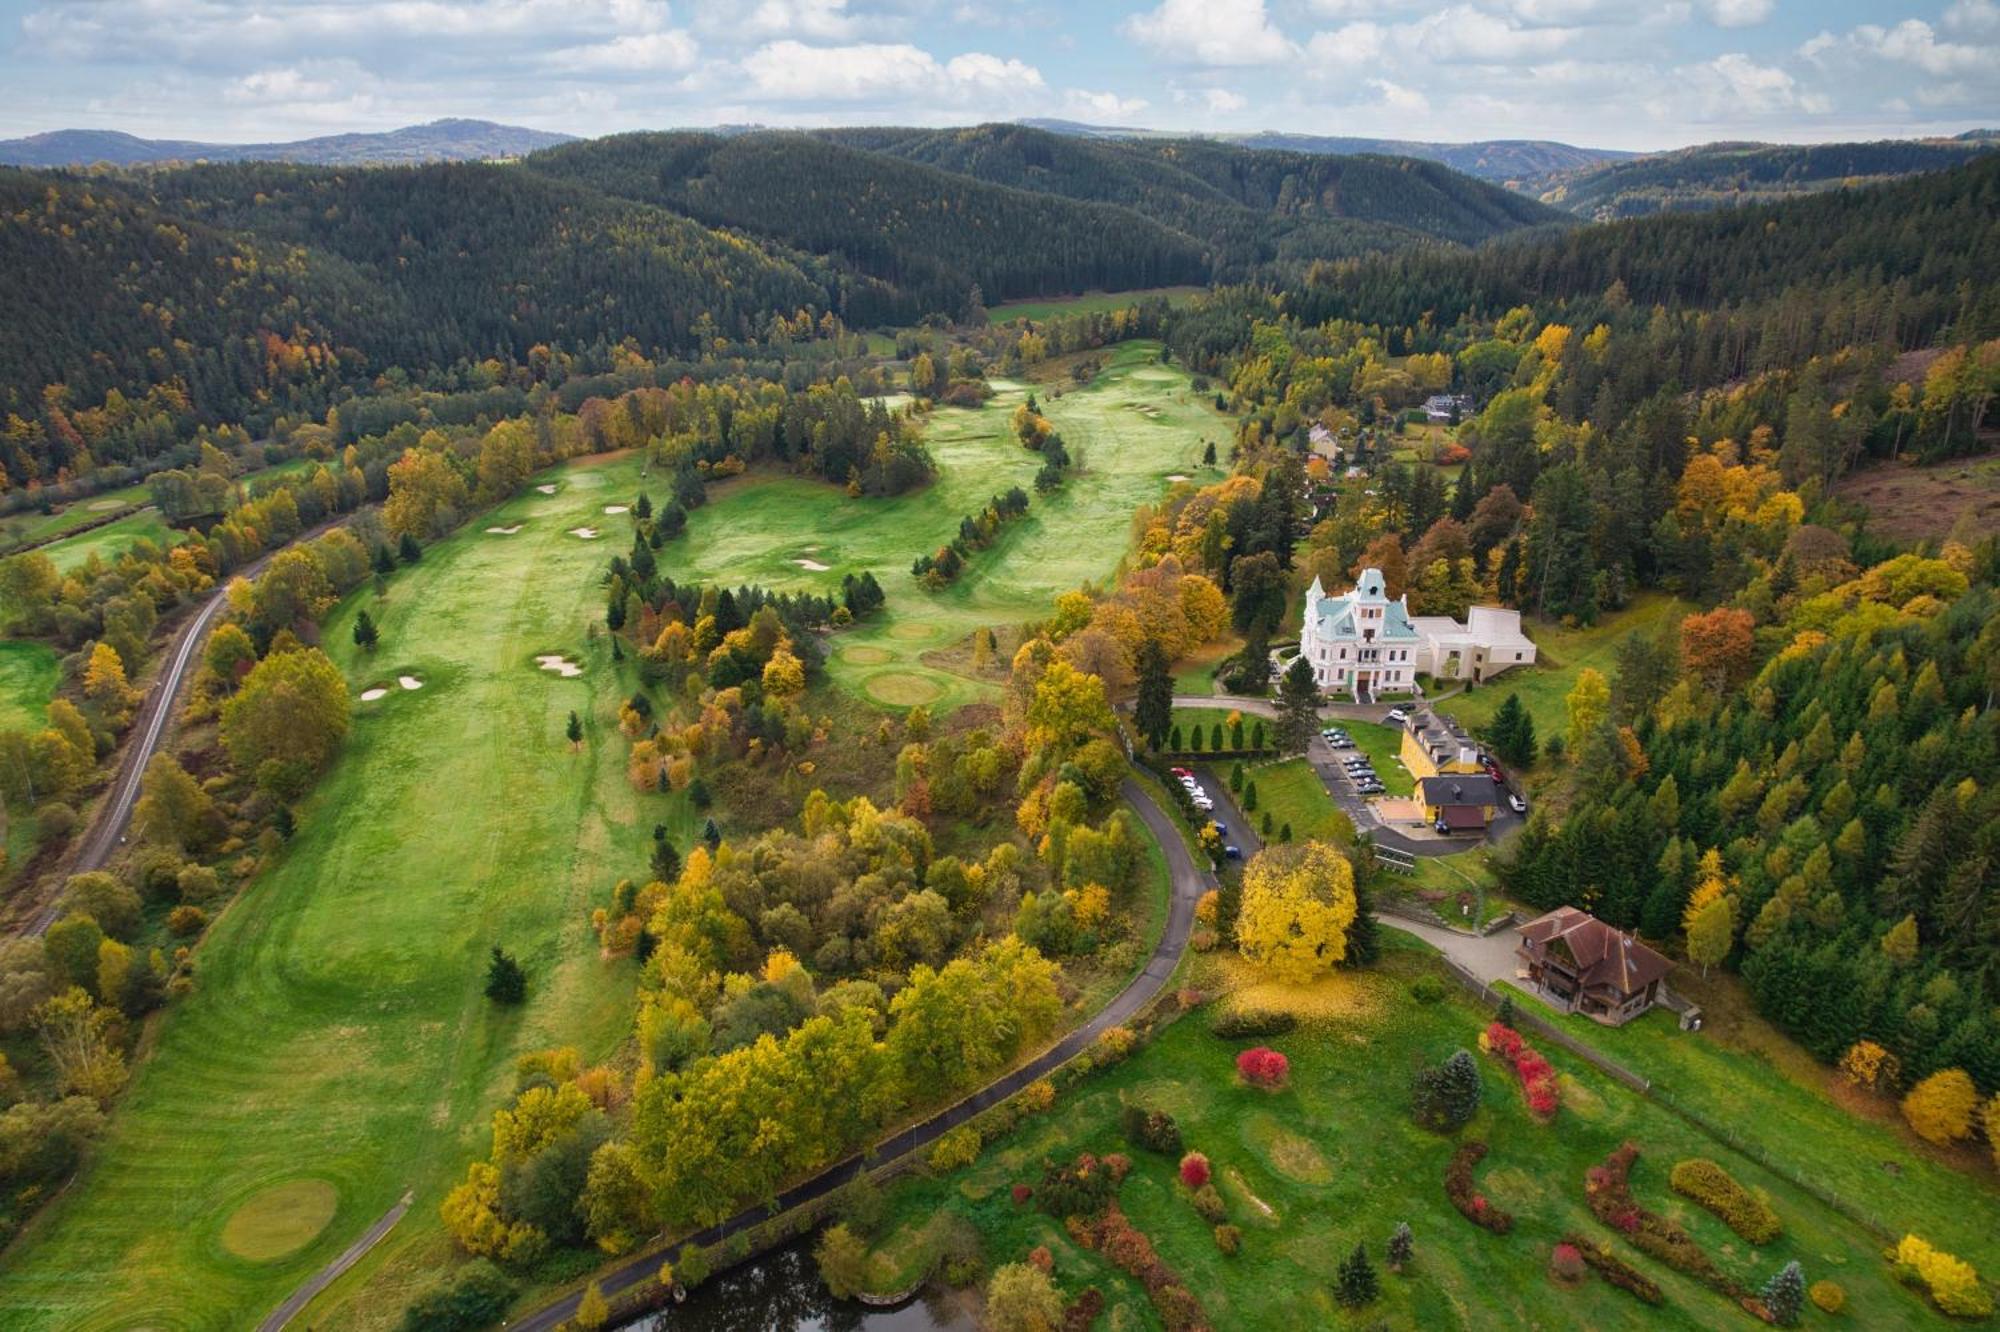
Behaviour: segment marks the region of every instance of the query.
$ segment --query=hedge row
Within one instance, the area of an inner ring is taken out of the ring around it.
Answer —
[[[1671,1188],[1714,1214],[1746,1241],[1761,1246],[1775,1240],[1782,1232],[1781,1222],[1769,1203],[1734,1180],[1723,1167],[1708,1159],[1692,1157],[1673,1166],[1669,1179]]]

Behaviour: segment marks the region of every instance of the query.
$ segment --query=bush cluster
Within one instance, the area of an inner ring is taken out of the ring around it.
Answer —
[[[1657,1284],[1615,1256],[1607,1246],[1600,1246],[1571,1231],[1562,1237],[1562,1243],[1577,1253],[1581,1260],[1610,1284],[1633,1295],[1649,1306],[1663,1303],[1663,1294]]]
[[[1210,1026],[1213,1034],[1224,1039],[1265,1038],[1286,1034],[1296,1027],[1296,1018],[1287,1012],[1250,1009],[1227,1009],[1217,1015]]]
[[[912,574],[933,589],[941,588],[957,578],[971,554],[992,545],[1005,525],[1025,515],[1029,507],[1028,495],[1017,486],[1004,493],[992,496],[986,506],[976,513],[962,518],[958,535],[932,554],[918,557],[912,565]]]
[[[1121,1114],[1121,1130],[1129,1142],[1150,1151],[1170,1155],[1181,1151],[1184,1142],[1177,1123],[1168,1112],[1128,1104]]]
[[[1640,1152],[1629,1140],[1586,1174],[1586,1195],[1591,1211],[1600,1221],[1625,1235],[1636,1248],[1680,1271],[1692,1276],[1741,1304],[1757,1303],[1754,1293],[1721,1271],[1682,1226],[1669,1219],[1639,1206],[1630,1193],[1629,1170]],[[1760,1303],[1754,1311],[1762,1316]]]
[[[1540,1053],[1527,1044],[1518,1032],[1496,1020],[1488,1026],[1481,1038],[1481,1047],[1512,1064],[1520,1080],[1529,1110],[1539,1120],[1547,1121],[1555,1115],[1560,1105],[1560,1090],[1553,1068]]]
[[[1445,1173],[1445,1191],[1456,1209],[1470,1221],[1498,1235],[1508,1234],[1514,1225],[1512,1215],[1491,1204],[1474,1186],[1473,1170],[1489,1151],[1487,1143],[1474,1141],[1462,1144],[1455,1153]]]
[[[1138,1279],[1149,1295],[1168,1332],[1207,1332],[1212,1327],[1196,1297],[1172,1268],[1157,1253],[1144,1233],[1132,1226],[1114,1201],[1088,1236],[1111,1263]]]
[[[1906,1281],[1924,1286],[1940,1310],[1953,1317],[1984,1318],[1994,1311],[1994,1302],[1973,1266],[1933,1246],[1914,1234],[1906,1234],[1897,1247],[1894,1256],[1899,1272]]]
[[[1112,1168],[1086,1152],[1067,1164],[1049,1164],[1035,1192],[1043,1210],[1056,1218],[1092,1217],[1101,1211],[1110,1199],[1117,1182]]]
[[[1715,1162],[1700,1157],[1678,1162],[1670,1173],[1669,1181],[1672,1189],[1710,1211],[1748,1242],[1760,1246],[1769,1243],[1780,1235],[1782,1226],[1778,1216],[1765,1199],[1745,1188]]]
[[[1265,1046],[1258,1046],[1242,1052],[1237,1056],[1236,1067],[1239,1075],[1252,1085],[1269,1090],[1281,1089],[1287,1084],[1289,1073],[1289,1062],[1286,1056]]]

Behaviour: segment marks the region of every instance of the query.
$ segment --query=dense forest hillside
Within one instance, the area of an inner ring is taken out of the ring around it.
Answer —
[[[862,129],[827,131],[822,137],[1002,185],[1130,208],[1203,240],[1215,255],[1214,277],[1231,281],[1274,261],[1341,257],[1403,245],[1416,235],[1473,244],[1514,229],[1558,220],[1558,215],[1504,190],[1422,161],[1370,156],[1335,157],[1243,149],[1204,139],[1095,140],[1062,136],[1016,125],[990,125],[964,129]]]
[[[857,324],[913,320],[928,312],[960,313],[974,285],[990,300],[1100,288],[1115,290],[1203,280],[1209,267],[1200,241],[1146,216],[1100,204],[1011,189],[802,134],[758,133],[726,137],[687,133],[624,135],[568,145],[534,156],[527,165],[538,174],[580,183],[609,195],[671,208],[715,226],[733,227],[828,257],[864,281],[852,296],[847,318]]]
[[[446,119],[385,132],[337,134],[290,142],[232,143],[147,139],[116,131],[69,129],[0,141],[0,164],[33,167],[148,164],[172,162],[280,161],[324,165],[386,164],[481,160],[519,156],[567,141],[571,136],[478,120]]]
[[[1203,136],[1213,141],[1251,149],[1268,149],[1296,153],[1346,156],[1364,154],[1408,157],[1437,162],[1480,179],[1498,183],[1510,183],[1632,158],[1639,154],[1618,150],[1588,148],[1546,140],[1495,140],[1452,143],[1263,131],[1249,134],[1218,134]],[[1168,133],[1124,127],[1099,126],[1058,119],[1030,118],[1020,124],[1066,136],[1102,140],[1136,140],[1179,137]]]
[[[1528,187],[1542,201],[1587,219],[1606,220],[1665,212],[1695,211],[1743,203],[1768,202],[1800,194],[1946,169],[1993,149],[1992,141],[1893,141],[1802,145],[1720,143],[1560,171],[1533,180]]]

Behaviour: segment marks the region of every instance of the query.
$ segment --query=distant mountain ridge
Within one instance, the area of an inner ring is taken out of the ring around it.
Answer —
[[[1278,150],[1311,155],[1380,154],[1437,162],[1482,180],[1518,188],[1522,183],[1556,173],[1600,166],[1641,156],[1629,151],[1581,147],[1548,140],[1498,140],[1449,143],[1363,137],[1327,136],[1271,131],[1195,135],[1138,128],[1099,126],[1059,119],[1033,118],[1018,123],[1065,136],[1095,139],[1203,138],[1243,148]]]
[[[231,144],[184,140],[151,140],[112,130],[65,129],[0,142],[0,165],[39,167],[107,165],[130,166],[176,162],[278,161],[314,165],[381,165],[483,160],[517,157],[571,141],[574,136],[470,119],[445,119],[389,131],[346,133],[285,142]]]

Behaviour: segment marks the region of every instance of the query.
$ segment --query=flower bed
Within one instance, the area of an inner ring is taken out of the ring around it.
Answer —
[[[1496,1020],[1481,1034],[1480,1043],[1482,1049],[1509,1062],[1520,1080],[1530,1113],[1539,1121],[1545,1123],[1552,1121],[1560,1106],[1560,1090],[1553,1068],[1543,1056],[1526,1042],[1519,1032]]]
[[[1740,1236],[1753,1245],[1767,1245],[1781,1234],[1782,1226],[1776,1213],[1764,1199],[1745,1188],[1715,1162],[1700,1157],[1676,1163],[1669,1175],[1670,1187],[1714,1214]]]
[[[1629,1172],[1639,1153],[1635,1145],[1627,1141],[1586,1175],[1587,1200],[1594,1217],[1627,1237],[1635,1248],[1705,1283],[1760,1319],[1771,1321],[1770,1313],[1758,1295],[1720,1270],[1683,1227],[1667,1218],[1639,1206],[1630,1194]]]
[[[1610,1284],[1629,1293],[1650,1306],[1663,1303],[1663,1294],[1658,1285],[1610,1252],[1609,1247],[1595,1244],[1583,1236],[1572,1232],[1564,1234],[1562,1242],[1575,1250],[1583,1262]]]
[[[1493,1205],[1474,1188],[1473,1169],[1489,1150],[1485,1142],[1474,1141],[1461,1144],[1445,1173],[1445,1191],[1453,1204],[1468,1220],[1499,1235],[1506,1235],[1513,1227],[1512,1215]]]

